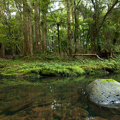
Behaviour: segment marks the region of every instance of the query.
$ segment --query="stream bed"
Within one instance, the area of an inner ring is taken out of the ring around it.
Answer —
[[[6,78],[0,77],[0,120],[120,120],[120,108],[116,109],[117,108],[107,108],[99,106],[95,104],[90,101],[89,100],[86,93],[86,87],[88,84],[96,79],[101,78],[111,78],[116,80],[120,82],[120,75],[118,74],[111,74],[113,75],[101,76],[92,76],[70,77],[50,77],[37,79],[35,78]]]

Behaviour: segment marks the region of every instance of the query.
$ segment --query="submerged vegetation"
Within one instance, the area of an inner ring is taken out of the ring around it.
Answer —
[[[51,76],[58,76],[56,77],[63,76],[75,76],[86,75],[104,74],[108,74],[114,72],[119,72],[120,67],[119,60],[118,62],[119,57],[114,59],[104,60],[106,61],[101,61],[98,59],[91,60],[91,58],[80,57],[76,58],[64,57],[66,58],[61,57],[47,56],[43,55],[45,56],[36,56],[32,57],[32,58],[28,56],[20,59],[21,58],[14,60],[0,59],[0,74],[4,76],[23,76],[32,77]]]

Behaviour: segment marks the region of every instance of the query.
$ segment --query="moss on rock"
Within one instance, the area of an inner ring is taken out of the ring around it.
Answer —
[[[104,82],[117,82],[113,79],[100,79]]]
[[[86,90],[91,101],[97,104],[105,107],[105,106],[107,107],[116,108],[120,107],[120,83],[112,79],[98,79],[89,84],[86,88]]]

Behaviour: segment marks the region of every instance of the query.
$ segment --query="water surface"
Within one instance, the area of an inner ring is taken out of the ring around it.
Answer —
[[[30,79],[26,78],[27,79],[19,78],[0,78],[0,120],[100,120],[119,120],[120,118],[120,109],[116,109],[106,108],[93,104],[95,103],[90,102],[87,96],[85,89],[88,84],[94,80],[98,78],[112,78],[118,81],[120,81],[120,75],[116,74],[117,75],[101,76],[92,76],[70,77],[60,77],[62,78],[56,77],[49,78],[33,79],[35,78]]]

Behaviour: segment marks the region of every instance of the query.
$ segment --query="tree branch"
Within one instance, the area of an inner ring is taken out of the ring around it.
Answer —
[[[98,32],[100,30],[103,24],[104,23],[107,16],[111,11],[118,2],[118,0],[115,1],[115,2],[105,15],[100,26],[99,27]]]
[[[94,7],[94,12],[96,8],[95,6],[95,2],[92,0],[91,1]]]
[[[101,58],[96,54],[72,54],[72,56],[96,56],[99,60],[103,61],[105,61]]]
[[[82,0],[79,0],[78,4],[77,2],[77,7],[81,1]]]

